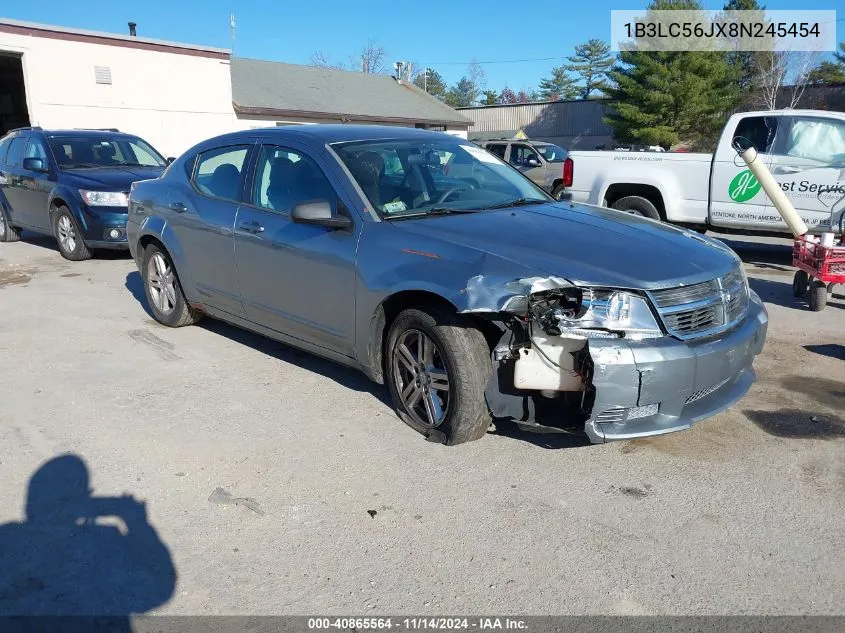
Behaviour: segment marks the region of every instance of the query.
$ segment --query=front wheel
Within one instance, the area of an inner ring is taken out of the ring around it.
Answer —
[[[807,293],[809,285],[809,275],[803,270],[797,270],[794,276],[792,286],[793,297],[800,298],[804,297]]]
[[[185,297],[173,264],[169,256],[165,251],[154,244],[150,244],[145,250],[143,259],[142,272],[146,297],[155,321],[170,327],[180,327],[194,324],[199,321],[202,315],[198,310],[190,307]]]
[[[485,435],[491,420],[484,393],[492,373],[490,349],[482,333],[467,320],[442,308],[427,307],[406,310],[399,314],[392,325],[387,340],[385,364],[388,384],[397,413],[404,422],[430,439],[439,439],[450,446],[479,439]]]
[[[53,215],[53,229],[60,253],[64,258],[73,261],[81,261],[90,259],[93,255],[82,238],[78,226],[69,209],[65,206],[58,206]]]
[[[819,311],[823,310],[827,302],[827,286],[821,280],[814,280],[810,286],[808,293],[808,302],[809,306],[812,311]]]

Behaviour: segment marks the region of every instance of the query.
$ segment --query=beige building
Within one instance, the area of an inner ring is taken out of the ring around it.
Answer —
[[[0,19],[0,135],[13,128],[30,125],[48,128],[115,128],[144,137],[165,155],[175,156],[202,139],[234,130],[276,125],[337,122],[346,123],[376,123],[438,129],[465,137],[471,121],[409,83],[384,75],[373,75],[255,60],[231,59],[229,50],[115,34]]]

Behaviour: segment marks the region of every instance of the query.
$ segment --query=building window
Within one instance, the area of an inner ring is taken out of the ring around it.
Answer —
[[[100,66],[95,66],[94,69],[95,79],[95,83],[99,84],[112,85],[112,80],[111,71],[110,67]]]

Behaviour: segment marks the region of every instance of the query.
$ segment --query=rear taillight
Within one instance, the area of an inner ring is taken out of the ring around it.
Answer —
[[[574,163],[571,158],[566,158],[563,164],[562,183],[565,187],[571,187],[573,183]]]

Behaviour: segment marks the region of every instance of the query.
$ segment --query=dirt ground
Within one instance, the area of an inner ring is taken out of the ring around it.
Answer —
[[[736,407],[688,431],[653,439],[597,446],[563,435],[537,435],[509,430],[454,449],[427,443],[392,415],[385,391],[360,374],[217,322],[176,330],[160,327],[146,314],[140,278],[129,256],[114,254],[80,264],[64,261],[49,239],[28,235],[21,243],[0,245],[0,513],[0,613],[4,604],[83,604],[105,598],[123,577],[140,577],[131,601],[110,596],[112,610],[197,614],[845,614],[845,288],[818,314],[791,297],[790,249],[784,240],[729,240],[745,260],[752,285],[770,309],[769,339],[757,365],[759,381]],[[101,526],[103,533],[84,550],[68,548],[73,522],[97,511],[76,509],[87,485],[101,506],[115,507],[126,526]],[[80,495],[74,486],[82,463],[91,477]],[[146,503],[146,516],[134,503],[114,498],[126,493]]]

